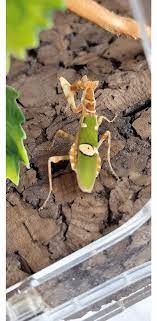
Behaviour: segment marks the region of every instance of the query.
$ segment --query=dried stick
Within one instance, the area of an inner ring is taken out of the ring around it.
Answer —
[[[124,35],[129,36],[135,39],[137,39],[141,38],[139,24],[133,19],[126,17],[120,16],[110,11],[104,7],[103,7],[94,1],[92,0],[65,0],[65,5],[66,3],[67,8],[74,12],[78,15],[91,21],[95,23],[106,30],[112,33],[119,35]],[[151,37],[151,29],[149,26],[145,26],[145,28],[147,35],[150,40]]]

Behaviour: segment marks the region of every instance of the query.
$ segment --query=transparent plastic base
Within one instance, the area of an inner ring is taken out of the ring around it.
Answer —
[[[38,320],[51,320],[55,321],[66,320],[74,320],[80,318],[84,320],[106,320],[116,313],[120,313],[124,308],[150,295],[150,282],[151,270],[149,237],[144,236],[144,241],[140,242],[139,235],[143,235],[144,227],[148,228],[150,217],[150,202],[148,202],[143,209],[127,222],[109,234],[68,256],[35,274],[31,277],[7,290],[8,301],[7,302],[7,308],[8,320],[15,321]],[[135,247],[133,242],[135,238]],[[125,243],[125,252],[123,247]],[[130,242],[130,235],[132,239]]]

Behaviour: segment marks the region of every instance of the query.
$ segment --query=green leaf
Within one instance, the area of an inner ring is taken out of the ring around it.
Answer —
[[[63,9],[65,8],[63,0],[7,0],[7,58],[8,64],[7,69],[9,69],[10,58],[10,54],[12,54],[18,58],[24,59],[25,55],[25,49],[27,48],[34,47],[38,46],[38,34],[42,29],[48,28],[52,26],[52,18],[51,14],[53,9]]]
[[[20,126],[24,123],[25,119],[24,116],[21,110],[18,106],[16,100],[19,96],[19,94],[16,90],[11,87],[7,86],[6,93],[6,177],[10,179],[14,184],[18,185],[19,181],[20,162],[22,161],[29,169],[29,162],[26,150],[24,146],[23,141],[26,137],[26,135],[22,127]]]

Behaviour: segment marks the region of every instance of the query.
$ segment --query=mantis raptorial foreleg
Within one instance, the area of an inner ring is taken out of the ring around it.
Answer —
[[[62,156],[53,156],[48,159],[48,170],[49,186],[49,192],[47,197],[45,201],[41,207],[40,206],[39,210],[42,210],[45,206],[48,201],[52,191],[53,191],[52,186],[52,178],[51,167],[51,163],[57,163],[63,160],[69,160],[69,155],[66,155]]]
[[[111,140],[111,135],[110,131],[106,131],[102,136],[100,140],[98,146],[98,150],[99,148],[106,139],[108,140],[108,145],[107,154],[107,158],[110,169],[114,177],[115,176],[119,181],[119,178],[113,169],[111,163],[110,156]]]
[[[60,80],[61,86],[63,90],[65,96],[67,100],[70,107],[74,113],[78,113],[81,112],[83,107],[82,104],[81,104],[77,106],[76,107],[74,96],[77,90],[78,90],[77,86],[71,85],[65,78],[61,77]]]

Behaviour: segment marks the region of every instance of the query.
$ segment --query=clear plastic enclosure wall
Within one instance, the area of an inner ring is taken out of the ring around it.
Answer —
[[[74,320],[87,315],[89,320],[96,320],[96,314],[94,319],[90,319],[88,312],[103,314],[103,317],[119,312],[124,308],[150,294],[150,277],[151,273],[150,258],[150,201],[144,208],[126,223],[109,234],[68,256],[45,269],[35,274],[23,282],[8,289],[8,303],[7,307],[9,320],[17,320],[24,321],[28,319],[39,320]]]

